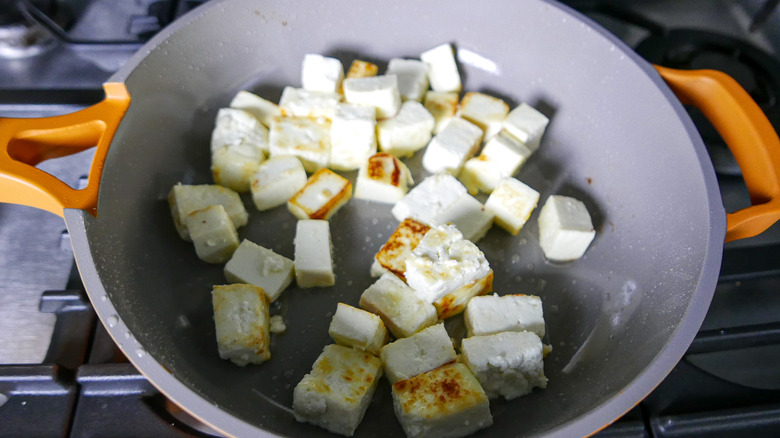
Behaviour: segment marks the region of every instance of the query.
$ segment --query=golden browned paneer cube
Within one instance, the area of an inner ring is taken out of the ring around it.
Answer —
[[[293,411],[297,421],[311,423],[338,434],[352,437],[367,409],[382,373],[381,361],[374,355],[353,348],[335,344],[326,346],[314,364],[310,373],[305,375],[295,388],[293,394]]]
[[[212,292],[212,300],[217,341],[219,354],[222,359],[227,359],[240,366],[244,366],[250,363],[257,364],[264,362],[272,356],[269,347],[269,301],[262,288],[252,285],[244,284],[214,285]]]
[[[443,320],[463,312],[470,300],[474,297],[486,294],[493,291],[493,286],[494,274],[491,269],[487,275],[461,287],[449,293],[433,303],[436,308],[439,320]]]
[[[346,74],[346,78],[359,78],[375,76],[378,74],[378,66],[372,63],[366,61],[358,60],[354,60],[351,64]]]
[[[509,112],[509,105],[501,99],[483,93],[475,92],[468,92],[464,96],[461,102],[460,115],[465,119],[477,125],[483,130],[485,139],[490,139],[500,131],[504,120]]]
[[[312,175],[302,189],[290,198],[287,205],[290,212],[299,219],[318,219],[329,220],[352,196],[352,183],[329,169],[321,169]]]
[[[407,218],[402,221],[379,251],[375,257],[375,261],[372,267],[372,275],[379,276],[388,271],[403,279],[405,278],[404,273],[406,269],[406,261],[417,246],[422,238],[430,229],[430,227],[411,218]]]
[[[433,133],[437,133],[443,129],[455,116],[458,110],[459,96],[458,92],[446,92],[428,91],[425,96],[424,101],[425,108],[434,116],[435,122]]]
[[[427,438],[462,437],[489,426],[493,423],[488,397],[473,374],[465,365],[458,363],[451,363],[408,379],[396,382],[392,388],[394,411],[407,437],[412,438],[423,437]]]

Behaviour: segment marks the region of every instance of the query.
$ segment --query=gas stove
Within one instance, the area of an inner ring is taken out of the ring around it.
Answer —
[[[27,207],[0,204],[0,436],[117,436],[195,437],[217,435],[167,400],[126,360],[97,320],[76,271],[68,234],[60,217]],[[760,236],[726,244],[718,287],[707,316],[693,344],[674,370],[643,402],[597,436],[641,437],[720,436],[777,436],[780,423],[780,223]],[[0,0],[0,117],[44,117],[72,112],[102,100],[102,83],[116,71],[156,32],[206,0],[82,0],[14,1]],[[776,129],[780,131],[780,11],[776,1],[740,0],[702,1],[648,0],[629,2],[601,0],[565,1],[615,34],[650,62],[682,69],[715,68],[731,74],[754,97]],[[730,212],[748,205],[750,201],[738,167],[717,133],[695,109],[689,109],[713,159],[726,209]],[[41,164],[42,168],[76,188],[84,184],[92,153],[87,152]]]

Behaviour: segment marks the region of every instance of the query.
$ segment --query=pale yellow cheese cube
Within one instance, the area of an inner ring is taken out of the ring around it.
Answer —
[[[331,286],[335,284],[335,276],[332,257],[332,248],[329,223],[325,220],[298,220],[296,227],[296,232],[294,240],[294,266],[297,285],[302,288]]]
[[[269,348],[269,306],[268,299],[262,288],[252,285],[240,284],[214,286],[212,292],[212,301],[217,341],[219,354],[222,359],[227,359],[240,366],[263,363],[271,357],[271,352]]]
[[[257,170],[252,178],[250,187],[253,201],[257,209],[261,211],[267,210],[284,204],[307,183],[307,174],[301,162],[295,155],[279,155],[270,158],[259,165]]]
[[[372,77],[351,78],[345,79],[343,83],[344,96],[346,101],[353,104],[370,106],[376,108],[376,117],[380,119],[394,116],[398,111],[401,105],[401,98],[398,86],[398,81],[396,75],[381,75]]]
[[[168,200],[174,224],[181,238],[187,241],[191,240],[185,221],[187,216],[192,212],[216,204],[222,205],[236,228],[246,225],[248,221],[248,214],[238,193],[228,188],[217,185],[184,185],[180,183],[173,186],[168,196]]]
[[[482,128],[484,135],[483,137],[486,141],[496,135],[501,129],[504,120],[509,112],[509,105],[501,99],[479,92],[467,92],[461,101],[460,116]]]
[[[339,344],[351,347],[377,355],[380,349],[389,341],[389,334],[381,318],[376,314],[342,303],[338,303],[337,308],[329,327],[329,335]]]
[[[388,272],[383,275],[363,292],[360,298],[360,306],[368,311],[380,316],[391,333],[397,338],[404,338],[412,335],[427,327],[434,325],[438,322],[436,309],[433,305],[418,298],[413,290],[403,281],[394,274]]]
[[[281,116],[281,111],[278,105],[257,95],[245,90],[240,90],[230,102],[229,107],[246,111],[254,116],[266,127],[270,126],[272,118],[277,116]]]
[[[269,136],[269,146],[270,156],[293,155],[300,159],[306,171],[311,173],[326,167],[329,161],[331,149],[331,123],[329,119],[322,117],[275,117],[272,121]]]
[[[493,421],[490,410],[489,399],[476,378],[464,364],[452,363],[394,384],[392,388],[394,412],[408,438],[431,438],[462,437],[492,425]]]
[[[435,122],[435,126],[433,132],[435,134],[441,131],[457,114],[459,102],[459,94],[456,92],[439,92],[431,90],[426,93],[424,100],[424,107],[434,116]]]
[[[296,421],[312,423],[338,435],[352,436],[359,425],[369,405],[382,374],[381,361],[372,354],[336,344],[326,346],[313,365],[312,369],[295,387],[293,393],[293,410]]]
[[[307,182],[287,203],[288,208],[293,215],[300,219],[320,219],[329,220],[352,196],[352,185],[350,181],[328,169],[321,169],[312,175]]]
[[[430,229],[430,227],[411,218],[406,218],[398,226],[375,256],[375,262],[383,268],[386,272],[390,272],[405,280],[406,260],[411,257],[413,251],[417,246],[422,238]]]
[[[244,144],[237,145],[227,145],[220,148],[212,153],[212,162],[211,167],[212,173],[215,183],[231,189],[239,193],[244,193],[250,190],[251,181],[259,166],[265,159],[265,154],[258,149]]]
[[[322,117],[329,118],[333,116],[336,107],[341,100],[341,95],[336,92],[328,92],[308,90],[287,86],[283,89],[279,104],[282,116],[291,117],[318,118]]]
[[[539,200],[539,192],[518,180],[510,177],[502,180],[488,198],[485,204],[487,210],[495,215],[494,220],[495,223],[513,235],[517,235],[528,220]]]
[[[202,260],[208,263],[226,263],[239,245],[238,234],[233,223],[222,205],[215,204],[193,212],[188,215],[185,221],[198,256]]]
[[[262,287],[271,302],[275,301],[280,295],[291,283],[294,277],[294,262],[288,258],[278,254],[271,250],[245,239],[240,244],[224,268],[224,273],[227,280],[232,283],[242,283],[251,284]]]
[[[360,78],[376,76],[378,73],[379,67],[375,64],[371,63],[367,61],[359,60],[354,60],[351,64],[346,74],[346,78]]]
[[[516,174],[530,156],[533,151],[513,136],[505,131],[501,131],[487,142],[478,157],[468,159],[457,178],[468,188],[469,192],[473,195],[479,192],[492,193],[501,181]]]
[[[401,338],[382,347],[380,355],[386,376],[391,383],[406,379],[431,370],[444,364],[455,361],[457,357],[452,342],[443,324],[439,323],[422,330],[405,338]]]
[[[360,169],[357,176],[354,198],[370,200],[385,203],[395,203],[406,195],[409,185],[414,183],[409,168],[400,160],[388,153],[381,152],[370,157]]]

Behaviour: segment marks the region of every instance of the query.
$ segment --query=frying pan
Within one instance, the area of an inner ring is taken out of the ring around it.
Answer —
[[[210,301],[211,285],[225,283],[221,267],[200,263],[191,245],[177,237],[165,198],[174,183],[210,183],[208,140],[216,111],[242,88],[274,100],[285,85],[298,85],[302,55],[315,52],[339,58],[346,64],[357,57],[382,64],[393,57],[414,57],[441,42],[456,45],[465,89],[502,96],[511,106],[528,101],[552,118],[542,144],[517,177],[541,192],[542,202],[551,194],[573,195],[585,201],[599,233],[583,259],[563,265],[545,262],[538,245],[536,212],[518,237],[494,227],[479,244],[494,270],[496,293],[530,293],[542,296],[552,352],[544,363],[550,386],[508,403],[497,399],[491,403],[495,424],[480,435],[583,436],[599,430],[635,405],[659,383],[682,356],[703,320],[717,281],[724,241],[757,235],[780,217],[780,141],[759,109],[731,79],[713,72],[684,72],[652,67],[599,26],[564,6],[540,0],[487,2],[350,1],[293,3],[256,0],[214,1],[204,5],[159,33],[106,84],[106,100],[81,112],[49,119],[0,119],[3,179],[0,200],[35,206],[63,216],[71,235],[78,267],[97,315],[132,363],[170,399],[220,432],[237,436],[281,435],[328,436],[322,429],[295,422],[291,414],[292,390],[329,340],[327,326],[338,301],[355,305],[368,284],[371,258],[396,226],[389,206],[353,199],[331,219],[337,280],[331,289],[288,289],[271,310],[285,318],[288,332],[272,337],[272,360],[258,366],[239,367],[218,358]],[[754,206],[726,215],[712,167],[699,136],[675,93],[685,102],[699,106],[721,132],[742,167]],[[261,213],[245,198],[251,221],[239,234],[291,258],[295,222],[284,207]],[[86,189],[76,191],[34,167],[38,162],[89,148],[98,144]],[[392,412],[389,385],[382,382],[357,433],[361,436],[402,436]],[[425,175],[416,156],[408,160],[418,183]],[[457,319],[447,323],[455,333],[459,330]]]

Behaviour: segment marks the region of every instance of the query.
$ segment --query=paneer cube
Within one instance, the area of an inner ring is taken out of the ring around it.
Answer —
[[[394,410],[407,438],[445,438],[466,436],[492,425],[493,421],[488,398],[477,379],[465,365],[458,363],[452,363],[406,380],[396,382],[392,388]]]
[[[436,309],[439,320],[444,320],[461,313],[465,310],[468,303],[475,297],[486,294],[493,291],[494,272],[491,269],[486,275],[460,287],[452,291],[433,303]]]
[[[457,357],[452,342],[443,324],[439,323],[424,329],[407,337],[398,339],[384,346],[379,353],[384,369],[385,375],[392,384],[432,370],[442,365],[455,361]]]
[[[434,91],[441,92],[460,92],[462,84],[453,48],[450,44],[442,44],[421,53],[420,59],[429,66],[428,75],[431,87]]]
[[[459,98],[458,92],[444,92],[428,91],[425,96],[424,101],[425,108],[434,116],[435,122],[435,126],[433,132],[435,134],[441,131],[456,115],[458,110]]]
[[[271,250],[245,239],[240,244],[224,268],[224,273],[227,280],[232,283],[240,283],[251,284],[261,287],[268,296],[271,302],[275,301],[291,283],[294,277],[294,262],[288,258],[278,254]]]
[[[192,240],[185,222],[187,216],[192,212],[216,204],[222,205],[236,228],[246,225],[248,221],[248,214],[240,197],[235,191],[218,185],[184,185],[179,183],[173,186],[168,197],[169,204],[174,224],[181,238],[188,241]]]
[[[212,300],[218,349],[220,357],[241,366],[263,363],[271,357],[271,352],[269,348],[269,306],[268,299],[262,288],[253,285],[243,284],[213,286]]]
[[[584,203],[572,197],[554,195],[549,197],[540,211],[538,220],[539,232],[539,243],[546,257],[554,261],[569,261],[581,258],[593,240],[596,234],[588,211]]]
[[[199,258],[208,263],[223,263],[230,259],[233,253],[239,245],[238,236],[235,226],[222,205],[216,204],[194,211],[187,216],[185,221]]]
[[[369,157],[361,167],[357,176],[354,197],[369,200],[385,203],[394,203],[404,197],[408,191],[408,186],[414,182],[409,169],[402,161],[387,153],[382,152]]]
[[[484,236],[493,224],[494,217],[494,213],[486,209],[480,201],[468,194],[463,194],[460,198],[440,213],[435,219],[435,224],[453,224],[463,234],[464,238],[472,242],[477,242]]]
[[[247,111],[241,109],[229,108],[222,108],[218,110],[215,122],[215,126],[211,135],[211,151],[214,152],[227,145],[238,145],[243,144],[257,149],[265,153],[269,150],[268,139],[268,130],[256,117]]]
[[[484,255],[474,243],[463,239],[462,234],[452,225],[441,225],[430,229],[420,241],[410,257],[406,260],[406,268],[405,275],[407,283],[414,289],[420,298],[429,303],[434,303],[447,295],[471,284],[489,275],[491,271],[488,263]]]
[[[509,113],[509,105],[501,99],[479,92],[469,92],[464,95],[461,103],[460,116],[478,126],[483,130],[484,134],[483,138],[487,140],[498,134],[502,127],[503,122]]]
[[[341,95],[335,92],[328,92],[307,90],[288,86],[283,89],[279,104],[282,116],[289,117],[310,117],[317,118],[321,117],[332,118],[336,108],[341,99]]]
[[[395,275],[391,273],[385,273],[379,279],[363,292],[360,299],[360,306],[368,311],[380,316],[391,333],[397,338],[405,338],[437,323],[437,312],[433,305],[425,302],[417,297],[413,289]]]
[[[507,116],[503,123],[502,127],[510,134],[517,138],[530,149],[534,150],[538,149],[541,139],[550,120],[545,115],[526,103],[522,103],[511,111]]]
[[[518,180],[510,177],[502,180],[488,198],[485,204],[486,209],[490,212],[495,215],[495,223],[513,235],[517,235],[528,220],[539,200],[539,192]]]
[[[423,168],[431,173],[440,173],[444,172],[457,175],[460,171],[465,161],[475,155],[481,144],[483,132],[479,127],[459,117],[455,117],[447,125],[432,138],[426,149],[422,159]]]
[[[395,74],[398,78],[399,91],[403,101],[410,100],[421,101],[429,87],[428,74],[428,66],[423,61],[411,59],[394,58],[389,61],[386,74]]]
[[[458,176],[459,180],[466,186],[472,195],[476,194],[480,191],[490,194],[496,188],[501,180],[514,176],[532,153],[530,149],[510,134],[502,130],[487,142],[479,155],[466,161],[463,168]]]
[[[415,152],[425,147],[431,139],[435,121],[429,111],[419,102],[415,100],[403,102],[396,116],[379,121],[377,125],[377,137],[380,150],[398,157],[410,156]]]
[[[382,347],[389,341],[389,334],[381,318],[376,314],[342,303],[338,303],[337,308],[329,327],[329,335],[339,344],[351,347],[377,355]]]
[[[342,63],[338,59],[324,56],[317,54],[305,54],[303,60],[301,78],[302,88],[311,91],[327,92],[334,93],[339,91],[344,77],[344,71]]]
[[[360,60],[353,60],[346,74],[346,78],[360,78],[376,76],[378,73],[379,67],[375,64],[366,61]]]
[[[250,187],[254,204],[259,211],[267,210],[284,204],[307,183],[307,173],[298,157],[291,155],[279,155],[270,158],[259,165],[251,181]]]
[[[301,189],[288,200],[287,205],[290,212],[299,219],[321,219],[328,220],[344,205],[352,198],[352,185],[350,181],[328,169],[321,169],[312,175]]]
[[[348,104],[338,104],[331,125],[331,151],[329,161],[329,167],[338,170],[356,170],[371,156],[377,152],[376,125],[376,111],[371,107]]]
[[[296,421],[311,423],[337,434],[352,436],[359,425],[369,405],[382,374],[381,362],[378,358],[368,353],[340,345],[332,344],[326,346],[313,365],[312,370],[295,386],[293,394],[293,410]]]
[[[296,227],[296,232],[294,240],[294,267],[297,286],[302,288],[331,286],[335,284],[335,277],[332,256],[332,248],[329,223],[325,220],[298,220]]]
[[[259,166],[265,159],[265,153],[251,145],[243,144],[238,144],[236,145],[226,145],[213,152],[212,151],[211,168],[213,177],[216,184],[229,188],[240,193],[244,193],[250,191],[251,181]]]
[[[325,118],[299,117],[275,117],[271,124],[269,136],[269,144],[270,156],[291,155],[298,157],[301,161],[306,171],[312,173],[326,167],[329,161],[331,149],[331,122]]]
[[[382,269],[372,268],[378,276],[385,272],[390,272],[402,279],[405,279],[406,262],[423,237],[430,229],[430,227],[422,223],[411,218],[407,218],[402,221],[386,242],[375,256],[375,264],[379,265]]]
[[[230,108],[241,109],[255,116],[265,127],[269,127],[273,118],[277,116],[281,116],[281,110],[277,104],[245,90],[241,90],[234,96],[229,105]]]
[[[397,76],[393,75],[380,75],[376,76],[359,78],[349,78],[344,80],[343,84],[343,88],[345,100],[349,103],[374,107],[376,110],[376,115],[377,119],[392,117],[397,113],[401,105],[401,99],[398,84]]]
[[[533,333],[525,331],[523,332],[504,332],[486,336],[476,336],[463,339],[461,346],[465,365],[472,371],[489,398],[496,398],[502,396],[508,401],[531,392],[534,387],[546,388],[547,380],[544,374],[543,353],[543,345],[539,337]]]
[[[514,294],[501,296],[493,294],[473,298],[467,305],[464,315],[464,320],[467,330],[468,336],[483,336],[502,332],[513,331],[517,332],[528,331],[535,333],[541,338],[545,333],[545,325],[541,300],[538,296],[519,294]]]
[[[456,202],[462,196],[468,192],[464,185],[450,174],[443,173],[429,176],[411,190],[393,206],[392,213],[395,218],[400,221],[407,218],[412,218],[420,222],[430,225],[436,224],[436,219],[444,211]]]

